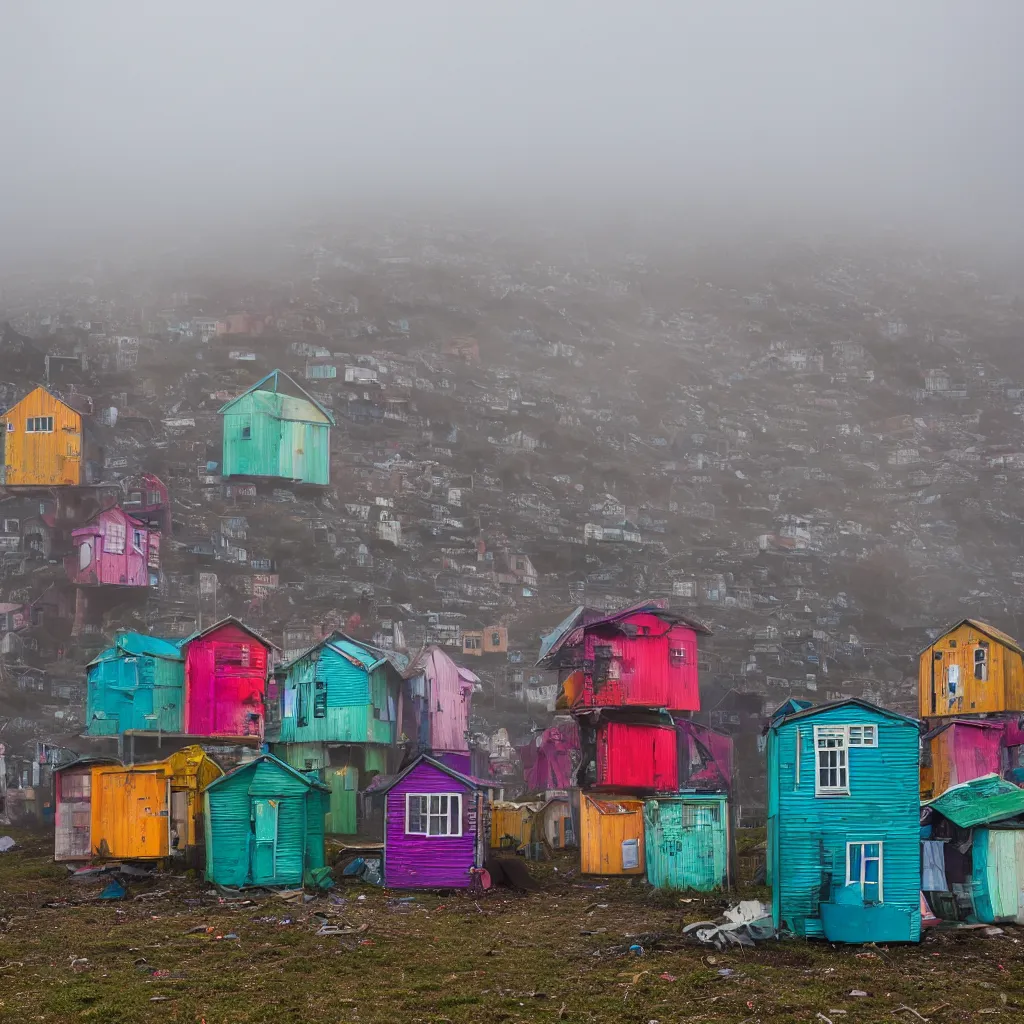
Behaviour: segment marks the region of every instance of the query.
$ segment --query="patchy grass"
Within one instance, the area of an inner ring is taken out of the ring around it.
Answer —
[[[884,1022],[921,1023],[905,1006],[936,1022],[1019,1020],[1024,1003],[1024,932],[1007,925],[1003,936],[987,939],[969,932],[929,934],[919,947],[831,947],[825,943],[775,942],[747,952],[722,954],[681,944],[681,924],[713,916],[727,903],[723,898],[652,892],[638,882],[565,878],[572,862],[537,867],[547,891],[525,897],[497,891],[477,899],[462,894],[422,893],[411,903],[396,902],[401,895],[362,887],[336,890],[342,906],[323,898],[296,908],[275,897],[256,896],[250,906],[219,902],[202,883],[166,876],[132,887],[126,900],[111,904],[95,902],[102,883],[74,884],[51,861],[51,837],[12,832],[20,846],[0,859],[0,1020],[132,1022],[380,1022],[410,1024],[523,1021],[616,1022],[819,1022],[819,1012],[834,1023]],[[317,936],[320,913],[336,925],[367,930],[348,936]],[[640,956],[627,952],[632,943],[645,947]]]

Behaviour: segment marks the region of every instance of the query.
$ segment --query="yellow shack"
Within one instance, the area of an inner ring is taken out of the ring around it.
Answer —
[[[8,487],[45,487],[78,486],[98,482],[102,460],[102,453],[85,418],[81,413],[42,387],[37,387],[0,416],[0,485]]]
[[[643,801],[633,797],[593,796],[581,792],[579,799],[581,871],[585,874],[604,875],[643,875],[645,871]]]
[[[919,654],[919,714],[923,719],[1024,711],[1024,649],[1011,637],[997,628],[975,619],[964,619],[947,630]]]
[[[182,857],[190,864],[200,863],[205,844],[201,791],[224,772],[199,746],[186,747],[157,762],[129,765],[115,764],[69,765],[65,771],[58,770],[56,818],[58,823],[55,860],[115,859],[130,860],[155,860]],[[64,819],[89,824],[89,844],[81,840],[74,843],[62,840]]]

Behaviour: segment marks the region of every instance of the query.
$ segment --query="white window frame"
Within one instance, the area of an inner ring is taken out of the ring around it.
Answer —
[[[26,420],[26,433],[54,433],[54,418],[51,416],[40,416],[38,417],[28,417]]]
[[[431,839],[454,838],[462,836],[462,794],[455,792],[445,792],[443,793],[407,793],[405,797],[405,834]],[[426,801],[426,812],[420,807],[419,816],[426,821],[426,831],[412,831],[410,827],[412,800]],[[430,833],[430,823],[433,818],[444,823],[447,830],[451,828],[453,810],[452,800],[456,801],[454,811],[457,824],[457,831]],[[445,810],[431,811],[432,799],[446,799]]]
[[[850,794],[848,731],[846,726],[830,726],[814,725],[815,774],[815,796],[846,796]],[[836,772],[837,782],[845,773],[845,784],[821,786],[821,772],[823,768]],[[836,753],[835,764],[822,764],[822,753],[828,754]],[[819,746],[822,740],[840,740],[842,745],[829,747]]]
[[[884,843],[880,840],[859,840],[847,842],[846,861],[846,884],[860,884],[862,893],[865,882],[866,867],[868,860],[878,860],[878,904],[884,903]],[[852,859],[851,854],[854,846],[866,847],[868,845],[878,845],[878,858],[868,858],[862,848],[860,870],[860,878],[851,878]]]
[[[103,544],[104,552],[112,554],[125,554],[127,542],[127,530],[123,523],[113,521],[109,521],[106,527]]]
[[[847,726],[847,748],[857,747],[878,748],[878,728],[876,724],[869,723]]]
[[[973,671],[974,675],[974,679],[978,681],[987,682],[989,677],[989,648],[978,646],[974,651]],[[982,673],[978,675],[979,665]]]

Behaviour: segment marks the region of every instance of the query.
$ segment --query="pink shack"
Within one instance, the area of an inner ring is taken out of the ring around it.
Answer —
[[[159,582],[160,552],[160,534],[116,505],[96,513],[83,526],[72,531],[73,554],[64,561],[69,580],[78,585],[110,585],[140,587],[156,586]]]
[[[186,638],[181,645],[185,658],[185,732],[192,736],[231,736],[259,738],[263,737],[266,687],[274,645],[237,619],[228,617]]]

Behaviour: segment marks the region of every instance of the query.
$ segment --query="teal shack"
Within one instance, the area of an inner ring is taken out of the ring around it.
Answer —
[[[222,474],[225,478],[236,477],[282,479],[297,483],[324,486],[329,485],[330,455],[330,431],[335,422],[333,415],[281,370],[274,370],[246,391],[220,408],[219,413],[223,418]]]
[[[403,678],[396,664],[399,656],[357,643],[337,631],[274,671],[277,689],[275,716],[278,722],[267,729],[275,752],[296,769],[320,771],[331,792],[327,831],[333,834],[355,834],[357,827],[357,796],[376,776],[397,768],[397,742]]]
[[[179,647],[174,642],[136,633],[117,634],[113,645],[100,653],[86,666],[86,736],[116,736],[127,732],[180,733],[183,727],[184,658]]]
[[[652,886],[665,889],[710,891],[729,887],[731,834],[728,798],[726,793],[680,793],[646,800],[644,807],[644,831],[647,879]]]
[[[994,773],[952,787],[922,806],[922,889],[933,913],[941,919],[971,924],[1013,922],[1024,925],[1024,790]]]
[[[773,886],[773,922],[776,928],[802,936],[849,943],[919,941],[921,925],[921,894],[919,780],[919,722],[854,698],[795,710],[784,705],[771,720],[768,733],[768,876]]]
[[[263,754],[210,784],[204,791],[206,831],[206,879],[216,884],[231,887],[264,886],[300,886],[309,872],[323,867],[325,863],[323,822],[329,798],[327,787],[314,776],[296,770],[270,754]]]

